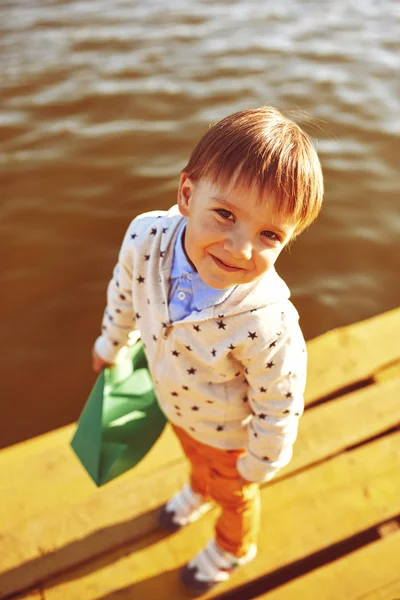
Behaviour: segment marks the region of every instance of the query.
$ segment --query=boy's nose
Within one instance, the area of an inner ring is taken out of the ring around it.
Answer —
[[[225,250],[229,252],[233,257],[237,259],[248,260],[252,257],[252,246],[251,241],[238,235],[234,235],[225,241],[224,246]]]

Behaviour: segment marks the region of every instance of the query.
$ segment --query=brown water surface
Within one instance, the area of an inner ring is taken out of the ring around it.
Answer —
[[[2,357],[1,396],[3,416],[0,432],[0,447],[76,420],[93,382],[89,350],[98,333],[108,280],[128,221],[142,211],[173,205],[179,173],[196,141],[210,123],[238,109],[270,103],[282,109],[302,108],[320,122],[308,130],[316,137],[326,179],[326,204],[320,219],[280,260],[279,269],[290,285],[306,337],[377,314],[399,305],[399,219],[400,91],[398,72],[400,43],[400,10],[397,0],[367,0],[358,3],[283,0],[274,3],[255,0],[177,0],[173,2],[128,0],[36,0],[4,0],[0,6],[0,177],[1,323]]]

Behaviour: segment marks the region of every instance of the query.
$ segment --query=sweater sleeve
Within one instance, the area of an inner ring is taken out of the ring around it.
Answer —
[[[237,467],[240,474],[248,481],[259,482],[270,481],[282,467],[288,464],[292,456],[294,443],[296,439],[299,419],[304,409],[304,393],[306,378],[307,359],[305,343],[297,318],[287,318],[286,313],[281,313],[281,324],[278,331],[264,337],[259,333],[259,342],[248,348],[247,356],[242,359],[245,369],[249,390],[248,395],[252,413],[248,426],[248,440],[245,453],[238,461]]]
[[[133,241],[136,236],[134,232],[135,226],[134,220],[129,227],[124,239],[119,255],[118,261],[114,269],[112,278],[108,285],[107,292],[107,303],[102,322],[102,333],[95,343],[95,350],[100,357],[111,363],[117,362],[119,351],[126,345],[131,334],[135,329],[136,321],[132,298],[132,276],[134,245]]]

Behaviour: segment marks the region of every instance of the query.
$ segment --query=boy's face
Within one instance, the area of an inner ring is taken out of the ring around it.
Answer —
[[[232,186],[223,188],[206,179],[194,183],[184,172],[181,177],[178,193],[178,204],[181,214],[188,217],[184,243],[186,253],[205,283],[216,289],[224,289],[240,284],[253,282],[274,265],[281,251],[289,241],[295,230],[297,224],[290,221],[287,216],[274,213],[274,197],[270,195],[260,204],[257,189],[244,190],[239,187]]]

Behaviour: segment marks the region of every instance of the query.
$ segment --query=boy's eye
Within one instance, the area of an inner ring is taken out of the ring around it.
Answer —
[[[278,241],[279,243],[280,239],[279,236],[273,232],[269,230],[266,230],[262,232],[262,234],[263,236],[273,241]]]
[[[234,215],[229,211],[224,209],[217,209],[216,211],[218,215],[227,220],[232,220],[234,219]]]

